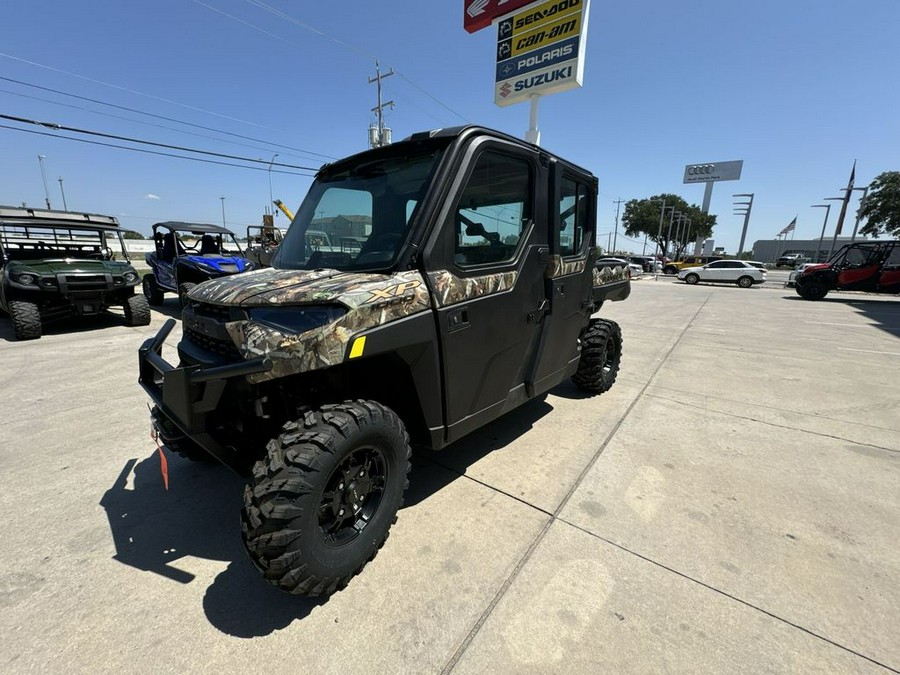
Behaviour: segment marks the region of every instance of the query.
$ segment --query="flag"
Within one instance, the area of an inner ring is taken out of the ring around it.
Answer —
[[[793,231],[796,226],[796,222],[797,218],[795,217],[787,226],[780,231],[778,236],[785,235]]]
[[[842,227],[848,204],[852,195],[855,179],[855,173],[856,161],[855,159],[842,204],[836,227],[835,238],[841,234]]]

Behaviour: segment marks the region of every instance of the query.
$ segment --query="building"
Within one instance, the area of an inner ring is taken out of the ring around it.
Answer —
[[[819,239],[807,240],[758,240],[754,242],[752,251],[753,259],[762,262],[769,262],[774,263],[778,257],[791,253],[798,253],[808,258],[812,261],[826,261],[832,248],[832,238],[827,236],[821,240],[821,249]],[[845,244],[849,244],[852,240],[850,236],[843,237],[839,236],[835,242],[833,250],[837,250]],[[857,236],[856,241],[871,241],[866,238]]]

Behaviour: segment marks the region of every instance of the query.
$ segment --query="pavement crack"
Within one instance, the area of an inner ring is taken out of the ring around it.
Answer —
[[[594,454],[536,536],[482,613],[467,635],[441,671],[442,675],[450,674],[455,667],[518,576],[546,535],[553,523],[560,520],[559,516],[606,448],[652,383],[658,373],[665,364],[712,297],[709,293],[659,362],[648,380],[600,445]],[[491,489],[502,492],[491,486],[481,483]],[[545,513],[544,509],[537,509]]]
[[[813,637],[889,671],[900,674],[899,670],[838,642],[766,609],[689,575],[604,537],[572,522],[557,517],[556,520],[582,532],[615,548],[709,590],[803,632]]]

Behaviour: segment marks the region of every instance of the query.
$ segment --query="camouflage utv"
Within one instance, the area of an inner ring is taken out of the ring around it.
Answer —
[[[251,559],[267,580],[292,593],[321,596],[341,588],[372,559],[387,537],[407,487],[411,445],[440,449],[570,378],[586,392],[603,393],[615,382],[621,354],[621,331],[614,322],[591,317],[606,300],[625,300],[631,289],[626,265],[595,265],[596,177],[536,146],[485,128],[467,127],[417,134],[401,142],[323,166],[268,269],[203,282],[188,293],[176,368],[162,357],[162,346],[175,323],[171,320],[139,349],[140,382],[153,400],[152,422],[164,446],[193,460],[213,457],[248,478],[242,513],[242,538]]]

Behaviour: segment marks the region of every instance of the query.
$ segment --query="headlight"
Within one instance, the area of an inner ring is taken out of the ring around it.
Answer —
[[[126,283],[133,283],[137,281],[138,275],[134,272],[127,272],[124,276]]]
[[[251,320],[271,327],[285,333],[300,334],[328,324],[335,321],[346,314],[347,310],[339,306],[297,306],[295,307],[263,308],[251,308],[248,313]]]
[[[35,283],[36,279],[35,275],[27,274],[20,274],[16,280],[19,284],[26,285],[31,285]]]
[[[248,260],[245,260],[244,267],[244,271],[250,271],[255,269],[255,267],[254,263]]]

